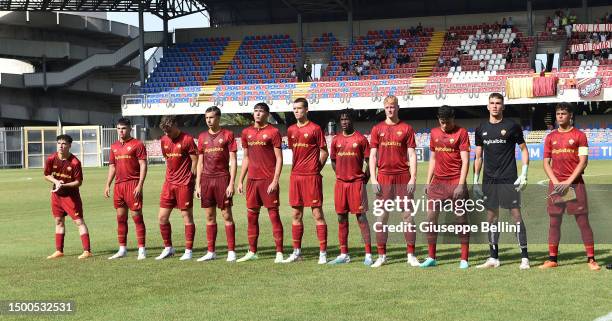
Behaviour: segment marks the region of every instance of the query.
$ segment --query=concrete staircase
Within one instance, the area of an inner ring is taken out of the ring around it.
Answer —
[[[222,79],[231,65],[235,56],[241,45],[242,41],[238,40],[231,40],[228,44],[219,59],[214,66],[205,83],[202,87],[202,91],[198,95],[197,101],[212,101],[212,96],[217,86],[221,84]]]
[[[417,70],[412,79],[410,87],[410,95],[418,95],[422,94],[423,90],[427,83],[428,79],[432,74],[444,42],[445,32],[443,31],[435,31],[433,34],[425,53],[421,58]]]

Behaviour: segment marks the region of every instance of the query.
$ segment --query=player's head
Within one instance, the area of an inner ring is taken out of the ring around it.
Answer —
[[[269,106],[264,102],[259,102],[254,106],[253,115],[254,121],[259,124],[266,124],[269,116]]]
[[[385,113],[387,119],[396,119],[398,118],[399,106],[398,100],[396,96],[390,95],[389,95],[383,101]]]
[[[61,154],[67,154],[69,151],[71,147],[73,140],[71,136],[66,134],[61,134],[56,137],[57,145],[57,151]]]
[[[167,136],[173,137],[177,134],[179,130],[178,127],[178,121],[177,116],[173,115],[165,115],[161,117],[161,118],[159,126],[164,132]]]
[[[563,127],[570,125],[573,117],[573,109],[571,104],[569,103],[564,102],[557,104],[555,107],[555,115],[556,121],[559,126],[565,126]]]
[[[500,93],[494,92],[489,95],[487,108],[491,116],[496,117],[501,117],[503,116],[504,104],[504,97]]]
[[[132,127],[131,122],[130,120],[124,117],[121,117],[117,122],[116,126],[117,132],[119,139],[124,140],[129,139]]]
[[[454,128],[455,126],[454,121],[455,117],[455,113],[454,108],[447,105],[443,105],[438,109],[437,116],[440,126],[441,130],[445,132],[451,132]]]
[[[221,113],[220,109],[216,106],[211,106],[206,109],[205,114],[205,120],[208,127],[212,129],[216,129],[219,127],[220,121]]]
[[[352,133],[354,129],[353,126],[354,113],[353,109],[348,108],[341,111],[340,110],[339,117],[339,121],[341,128],[342,129],[344,133]]]
[[[308,106],[308,102],[305,98],[301,97],[296,99],[295,99],[293,103],[293,111],[294,115],[297,120],[307,120]]]

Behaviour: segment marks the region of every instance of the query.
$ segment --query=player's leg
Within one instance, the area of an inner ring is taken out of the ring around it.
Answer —
[[[235,226],[233,218],[232,210],[232,206],[227,206],[221,211],[224,221],[228,251],[227,262],[232,262],[236,261],[235,246]]]
[[[55,247],[56,249],[54,253],[47,257],[47,259],[52,259],[59,258],[64,256],[63,251],[64,247],[65,231],[65,216],[61,215],[62,216],[54,216],[55,226]]]
[[[407,260],[407,264],[413,267],[417,267],[421,265],[418,259],[415,254],[416,232],[416,226],[413,214],[414,209],[409,208],[404,212],[403,221],[410,227],[404,233],[406,244]]]
[[[469,245],[470,231],[463,231],[458,235],[460,243],[460,260],[459,269],[467,269],[469,266],[468,260],[469,258]],[[467,215],[469,214],[464,211],[461,216],[456,214],[456,224],[460,226],[466,226],[469,224]]]
[[[81,259],[86,259],[93,256],[91,252],[90,239],[89,235],[88,228],[83,218],[78,218],[80,219],[75,219],[74,221],[78,228],[82,244],[83,249],[83,253],[77,258]]]
[[[181,256],[180,260],[190,260],[192,257],[193,244],[195,236],[196,228],[193,218],[193,207],[188,207],[190,208],[181,209],[180,212],[183,219],[184,224],[185,240],[185,253]]]
[[[539,268],[542,269],[553,268],[558,266],[557,257],[558,259],[558,249],[560,241],[562,220],[564,211],[558,213],[549,213],[549,231],[548,235],[549,253],[549,260],[545,261]]]
[[[527,234],[526,227],[521,214],[520,208],[510,208],[511,215],[518,228],[516,236],[519,246],[521,253],[521,263],[519,267],[521,269],[529,269],[530,267],[528,254],[527,239]]]
[[[371,236],[369,223],[367,217],[365,213],[361,213],[356,215],[356,217],[360,230],[364,244],[365,250],[365,254],[364,265],[369,266],[373,264],[372,256],[371,241]]]
[[[338,264],[349,263],[350,261],[350,257],[348,253],[348,242],[349,226],[348,213],[338,213],[337,218],[338,216],[338,237],[340,248],[340,255],[333,260],[331,260],[328,264],[334,265]]]
[[[255,208],[247,208],[247,234],[249,247],[249,251],[241,258],[237,260],[238,263],[257,259],[257,251],[259,232],[259,221],[260,206]]]
[[[217,232],[216,213],[216,209],[213,205],[213,207],[205,207],[204,209],[206,229],[207,253],[202,257],[197,260],[199,262],[212,260],[216,259],[216,242]]]
[[[428,257],[420,265],[421,268],[433,267],[437,265],[436,256],[437,234],[438,235],[437,231],[434,227],[438,224],[439,211],[434,208],[430,208],[427,212],[427,221],[429,224],[430,230],[427,234],[428,252]]]
[[[138,210],[134,211],[131,211],[131,216],[135,226],[136,235],[138,247],[138,255],[137,259],[142,260],[146,258],[146,248],[145,250],[146,242],[146,228],[142,212],[142,210]]]
[[[381,215],[377,217],[377,222],[374,224],[381,227],[376,233],[376,241],[378,258],[370,267],[376,268],[381,266],[386,263],[387,259],[386,258],[386,246],[388,237],[388,233],[386,228],[388,221],[389,217],[389,213],[385,211]],[[382,184],[381,189],[385,187]]]
[[[490,256],[483,264],[477,266],[477,268],[494,268],[499,267],[500,263],[499,259],[498,246],[500,234],[498,230],[494,230],[490,229],[487,235],[489,244]],[[499,218],[499,210],[488,207],[487,210],[487,222],[491,225],[497,225]],[[483,183],[483,190],[486,196],[486,189]]]
[[[290,263],[301,259],[301,244],[304,231],[303,222],[303,206],[292,206],[292,230],[293,248],[293,252],[288,258],[283,261],[283,263]]]
[[[327,252],[327,235],[328,233],[327,226],[322,208],[323,207],[317,206],[319,207],[312,207],[312,213],[316,226],[316,232],[319,243],[320,249],[318,264],[323,264],[327,263],[326,250]]]
[[[272,226],[273,238],[274,238],[276,254],[275,258],[274,263],[280,263],[284,260],[283,255],[283,227],[282,222],[280,218],[279,211],[279,207],[271,207],[267,209]]]
[[[587,261],[588,265],[591,270],[600,270],[600,267],[595,260],[594,247],[594,241],[593,232],[588,219],[588,214],[579,214],[575,215],[575,219],[580,231],[587,257]]]
[[[119,246],[118,250],[115,254],[108,258],[110,260],[121,258],[127,256],[127,249],[126,247],[127,243],[128,225],[127,221],[128,221],[128,207],[117,207],[116,210],[117,230],[117,234]]]
[[[173,208],[160,207],[158,214],[158,224],[159,222],[161,236],[164,244],[164,248],[162,252],[155,260],[160,260],[174,255],[175,251],[172,245],[172,230],[169,218]]]

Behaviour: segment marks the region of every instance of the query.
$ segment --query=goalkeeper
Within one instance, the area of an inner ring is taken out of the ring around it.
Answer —
[[[499,207],[509,209],[514,222],[519,226],[516,235],[520,247],[522,260],[519,269],[530,269],[528,256],[526,227],[522,219],[520,207],[521,206],[520,193],[527,185],[527,176],[529,161],[529,155],[523,135],[521,126],[512,120],[503,117],[504,99],[500,93],[493,93],[489,96],[487,108],[489,113],[489,119],[481,123],[475,133],[475,142],[476,146],[474,168],[474,197],[479,198],[484,196],[484,204],[487,211],[487,219],[490,224],[497,224],[499,219]],[[496,268],[501,264],[498,255],[498,244],[500,233],[491,230],[488,234],[490,250],[490,257],[476,268]],[[517,176],[517,170],[515,154],[515,145],[519,145],[521,152],[522,167],[521,174]],[[484,174],[481,188],[479,182],[480,172],[484,164]]]

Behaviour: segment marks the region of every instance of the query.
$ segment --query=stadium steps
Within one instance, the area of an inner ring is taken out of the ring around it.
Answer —
[[[219,58],[219,59],[215,64],[199,94],[198,95],[197,101],[204,101],[208,102],[213,100],[212,96],[217,86],[221,84],[223,78],[227,71],[230,67],[239,48],[242,42],[243,41],[233,40],[228,43],[223,53]]]
[[[292,100],[294,100],[298,98],[306,98],[310,91],[311,86],[311,82],[300,82],[302,83],[297,83],[295,88],[292,91]]]
[[[435,65],[439,56],[445,40],[445,31],[438,31],[433,33],[431,39],[425,52],[421,58],[419,64],[411,82],[410,89],[410,94],[414,95],[418,95],[422,94],[423,90],[427,83],[428,78],[432,75]]]

